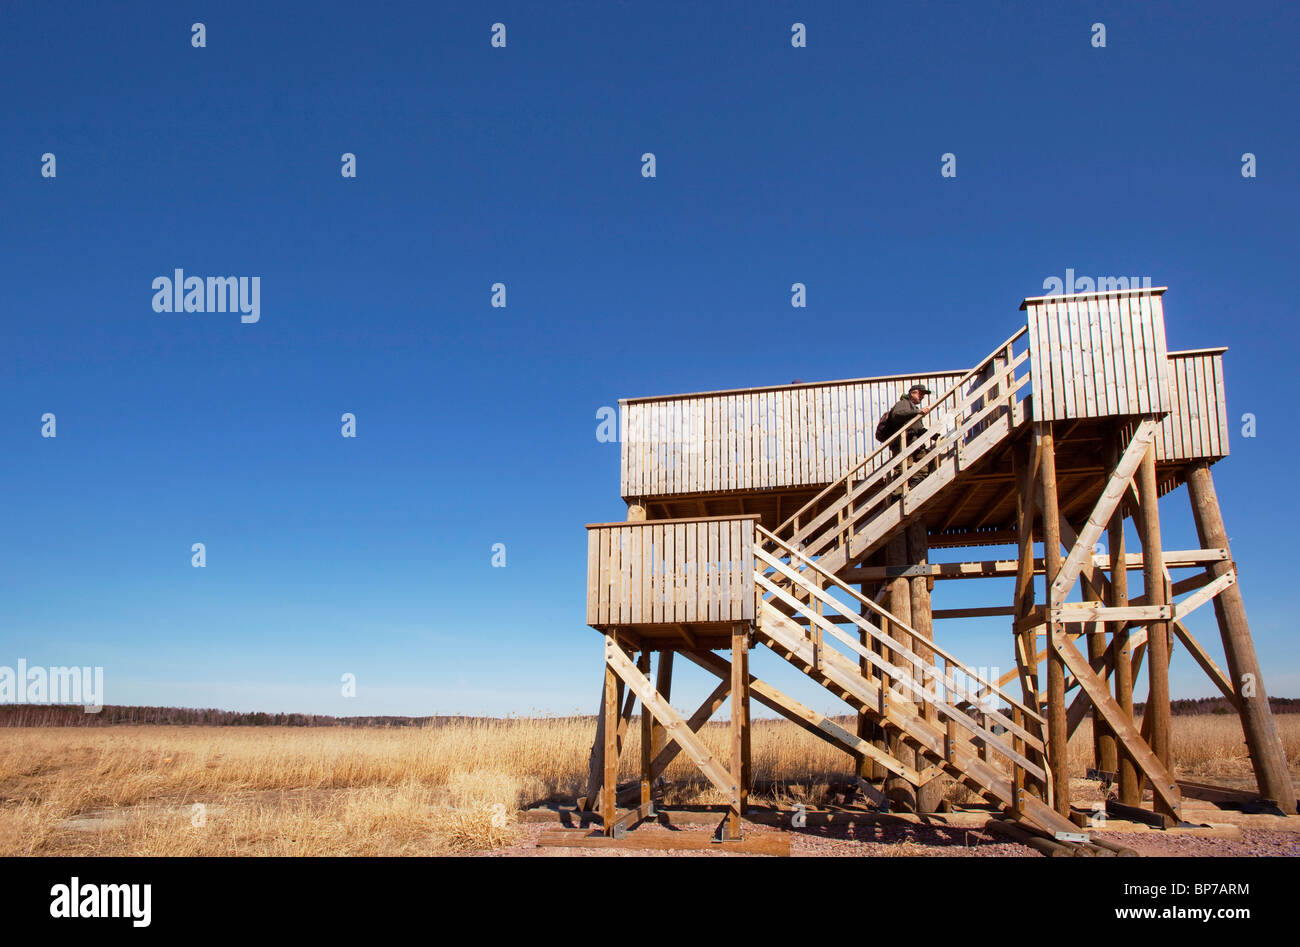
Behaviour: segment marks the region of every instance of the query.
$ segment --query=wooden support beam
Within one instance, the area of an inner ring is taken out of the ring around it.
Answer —
[[[887,751],[887,743],[882,729],[865,710],[860,708],[857,713],[856,732],[858,739],[870,742],[883,752]],[[866,754],[854,753],[858,778],[865,780],[884,780],[887,771]],[[871,649],[875,654],[880,654],[882,645],[865,630],[859,627],[859,640],[863,647]],[[864,678],[871,682],[879,677],[868,658],[859,655],[859,669]],[[871,600],[878,590],[874,584],[863,584],[859,591],[864,599]],[[874,612],[863,602],[859,604],[859,616],[868,621],[874,621]],[[878,550],[871,558],[871,562],[884,562]]]
[[[1060,605],[1062,598],[1060,591],[1063,566],[1061,551],[1060,516],[1057,494],[1055,450],[1051,422],[1038,422],[1035,427],[1035,435],[1040,445],[1041,457],[1040,483],[1045,562],[1047,570],[1048,596],[1047,604],[1050,614]],[[1052,794],[1051,803],[1057,813],[1067,818],[1070,811],[1070,790],[1068,772],[1068,740],[1067,709],[1065,701],[1065,665],[1060,654],[1053,649],[1048,656],[1048,690],[1047,694],[1048,748]],[[1056,620],[1050,624],[1052,638],[1064,634],[1064,627]]]
[[[1061,568],[1052,580],[1049,601],[1064,602],[1085,564],[1091,565],[1095,547],[1144,457],[1155,449],[1151,445],[1158,428],[1157,422],[1152,419],[1145,419],[1138,425],[1131,441],[1120,458],[1094,508]]]
[[[1013,447],[1012,456],[1016,478],[1017,534],[1018,554],[1013,603],[1016,617],[1013,623],[1016,671],[1021,683],[1023,703],[1038,713],[1041,707],[1037,662],[1032,660],[1037,648],[1032,630],[1019,627],[1035,613],[1033,529],[1037,503],[1036,488],[1041,459],[1040,447],[1036,438],[1024,438]],[[1016,808],[1018,812],[1023,794],[1030,791],[1045,801],[1047,797],[1047,787],[1027,779],[1025,771],[1018,766],[1014,768]],[[1046,757],[1028,749],[1028,757],[1046,771]],[[1038,727],[1037,736],[1045,744],[1047,735]],[[1008,680],[998,681],[999,688]]]
[[[1087,693],[1081,687],[1069,707],[1067,716],[1069,733],[1071,738],[1092,707]],[[1114,671],[1108,654],[1106,659],[1100,662],[1090,658],[1090,666],[1105,680],[1112,676]],[[1131,635],[1129,640],[1132,647],[1145,646],[1146,636],[1146,629],[1140,629]],[[1099,714],[1093,713],[1094,725],[1109,729]],[[1134,666],[1130,664],[1130,674],[1135,672]],[[1116,769],[1110,769],[1106,772],[1116,772]],[[1079,683],[1075,679],[1074,686]]]
[[[603,773],[607,712],[607,691],[603,681],[597,717],[597,728],[593,743],[590,759],[587,792],[584,798],[587,811],[594,811],[599,808],[601,788],[603,784]],[[617,709],[622,702],[623,690],[622,681],[617,681],[613,706]],[[616,723],[614,731],[616,753],[620,744]]]
[[[1174,620],[1171,624],[1175,634],[1192,656],[1229,701],[1235,709],[1240,710],[1238,696],[1234,691],[1228,678],[1180,620]]]
[[[888,593],[887,610],[906,625],[912,626],[910,580],[903,578],[896,578],[887,583]],[[916,785],[892,773],[885,779],[885,793],[889,797],[892,809],[909,812],[916,811]],[[889,733],[888,744],[889,754],[910,768],[917,769],[921,765],[914,748],[905,741],[901,733]],[[906,532],[898,530],[885,546],[887,566],[896,566],[909,562]],[[902,643],[913,644],[908,633],[893,622],[887,622],[889,636]],[[885,657],[894,664],[903,663],[898,656],[892,652]]]
[[[614,829],[614,814],[616,810],[616,801],[618,766],[618,743],[617,739],[619,699],[616,674],[613,663],[615,655],[626,659],[618,643],[616,630],[606,635],[606,661],[604,690],[603,771],[600,798],[601,811],[606,819],[606,832],[612,836]]]
[[[687,721],[687,726],[694,734],[698,732],[727,700],[731,690],[731,681],[725,678],[702,702]],[[667,738],[667,729],[659,727],[665,733],[665,744],[656,754],[650,769],[652,781],[659,778],[682,750],[681,744]],[[667,702],[667,695],[662,695]]]
[[[1099,714],[1093,714],[1093,745],[1094,767],[1102,772],[1115,773],[1118,767],[1116,737]],[[1086,625],[1088,653],[1090,664],[1105,679],[1109,678],[1110,654],[1107,639],[1105,622],[1099,621]],[[1083,582],[1086,596],[1091,600],[1099,603],[1105,600],[1101,583],[1086,577]],[[1071,733],[1074,728],[1068,727]]]
[[[847,582],[879,582],[898,577],[912,578],[920,575],[936,580],[978,579],[985,578],[1015,578],[1019,568],[1018,558],[920,564],[907,564],[897,567],[872,565],[843,570],[836,576]],[[1217,548],[1164,551],[1165,568],[1194,568],[1228,560],[1227,550]],[[1141,553],[1130,553],[1123,558],[1124,568],[1129,571],[1141,571],[1144,565]],[[1097,553],[1092,556],[1092,566],[1094,570],[1113,568],[1109,555]],[[1045,561],[1041,557],[1032,559],[1034,575],[1045,575]],[[1192,578],[1179,583],[1179,593],[1195,588]],[[1070,547],[1074,544],[1063,529],[1062,538]]]
[[[1109,582],[1105,597],[1108,605],[1117,609],[1128,606],[1128,581],[1124,511],[1121,505],[1113,511],[1108,526]],[[1133,721],[1133,683],[1132,656],[1129,631],[1126,623],[1116,623],[1113,627],[1110,662],[1115,678],[1115,699],[1122,715],[1129,721]],[[1116,745],[1119,801],[1135,806],[1141,802],[1142,784],[1134,761],[1117,739]],[[1108,461],[1113,465],[1118,463],[1119,453],[1116,441],[1113,437],[1108,443]]]
[[[1166,771],[1172,775],[1173,765],[1170,698],[1168,675],[1170,652],[1169,626],[1167,621],[1156,620],[1148,623],[1148,697],[1144,710],[1144,717],[1149,717],[1151,726],[1151,748]],[[1155,463],[1155,446],[1151,443],[1142,457],[1137,481],[1141,498],[1138,510],[1139,524],[1145,564],[1143,574],[1146,598],[1150,608],[1166,604],[1165,572],[1161,555],[1161,541]],[[1165,793],[1157,792],[1157,810],[1162,802],[1171,808],[1166,814],[1176,816],[1176,808]],[[1147,775],[1155,785],[1156,779],[1147,769]]]
[[[653,746],[653,716],[642,707],[640,718],[640,800],[642,806],[649,806],[651,802],[651,789],[652,783],[651,770]],[[648,676],[651,669],[651,653],[647,650],[642,650],[638,662],[638,670]]]
[[[981,617],[1015,616],[1017,611],[1015,606],[991,606],[987,607],[961,608],[955,609],[933,609],[930,616],[934,620],[959,619]]]
[[[734,785],[728,816],[726,838],[737,841],[741,836],[741,819],[745,813],[748,797],[745,784],[746,748],[748,737],[748,626],[739,622],[733,629],[732,638],[731,713],[731,774]]]
[[[923,576],[916,576],[908,580],[910,588],[910,624],[920,637],[912,640],[912,650],[932,669],[935,665],[934,653],[923,641],[933,640],[933,625],[930,586],[929,580]],[[926,521],[923,515],[918,515],[907,525],[906,532],[908,561],[925,565],[929,559]],[[916,812],[937,813],[947,788],[947,780],[934,778],[925,785],[916,787]],[[938,713],[934,702],[927,701],[923,709],[924,717],[933,724],[938,724]],[[919,769],[925,761],[918,755],[915,766]],[[950,718],[948,722],[950,734],[954,725]],[[947,756],[949,763],[954,757]],[[933,680],[939,681],[937,673]]]
[[[729,798],[736,789],[730,773],[716,760],[706,746],[689,728],[686,722],[654,689],[651,683],[619,648],[611,637],[606,636],[606,659],[608,667],[623,680],[649,710],[666,728],[670,739],[677,741],[715,787]],[[606,768],[607,782],[609,778],[609,764],[607,760]],[[605,791],[612,796],[612,790],[607,784]],[[607,737],[606,746],[611,747],[611,742]]]
[[[862,754],[886,771],[894,773],[914,784],[924,783],[917,769],[905,765],[868,741],[854,735],[830,718],[811,709],[751,674],[749,680],[749,688],[751,697],[811,734],[815,735],[851,755]],[[729,686],[731,667],[727,660],[711,652],[683,652],[687,658],[701,667],[726,680]]]
[[[1061,631],[1050,636],[1053,651],[1059,654],[1086,692],[1097,710],[1101,713],[1129,754],[1151,781],[1157,799],[1171,816],[1181,821],[1180,809],[1181,797],[1171,772],[1142,738],[1130,717],[1126,717],[1117,703],[1110,695],[1104,681],[1092,670],[1087,660]]]
[[[1261,670],[1256,655],[1239,586],[1235,583],[1214,599],[1214,608],[1221,635],[1231,685],[1238,696],[1238,706],[1244,733],[1261,795],[1274,801],[1284,814],[1296,814],[1296,792],[1291,779],[1283,746],[1270,710]],[[1202,543],[1210,542],[1227,549],[1228,539],[1208,462],[1195,463],[1188,474],[1187,484],[1198,535]],[[1217,578],[1226,573],[1228,563],[1209,567]]]
[[[656,671],[656,689],[663,697],[667,701],[671,702],[671,692],[674,657],[675,652],[670,649],[661,650]],[[651,717],[653,725],[652,738],[652,756],[657,757],[664,747],[666,740],[666,730]]]

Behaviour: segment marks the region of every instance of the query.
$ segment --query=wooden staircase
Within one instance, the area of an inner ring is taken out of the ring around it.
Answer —
[[[876,604],[840,582],[814,562],[760,527],[755,581],[765,598],[755,632],[757,639],[837,696],[893,733],[900,734],[930,765],[919,771],[874,746],[863,750],[885,769],[920,787],[944,771],[987,799],[1048,833],[1078,831],[1074,825],[1024,788],[1026,774],[1044,784],[1051,782],[1043,766],[1042,717]],[[852,658],[828,643],[828,637],[853,654]],[[847,623],[861,633],[857,637],[843,630]],[[874,620],[857,613],[863,606]],[[1011,716],[997,708],[1004,701]]]
[[[985,798],[1048,833],[1077,831],[1076,827],[1025,787],[1028,779],[1043,787],[1052,783],[1045,763],[1045,720],[1038,709],[1021,703],[836,576],[878,549],[941,494],[1012,437],[1028,416],[1029,356],[1024,329],[1006,340],[896,435],[898,449],[883,445],[771,532],[757,527],[754,580],[763,600],[756,628],[756,638],[890,733],[900,735],[929,765],[918,770],[875,746],[869,756],[883,768],[919,787],[945,771]]]
[[[824,571],[834,574],[875,551],[912,516],[1012,436],[1026,419],[1031,378],[1028,366],[1027,329],[1022,329],[1003,343],[894,437],[900,444],[915,436],[895,457],[885,444],[824,489],[774,530],[774,537],[817,561]]]

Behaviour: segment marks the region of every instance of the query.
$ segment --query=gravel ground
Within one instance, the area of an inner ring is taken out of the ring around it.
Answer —
[[[1157,830],[1146,833],[1133,832],[1119,833],[1094,833],[1099,836],[1131,848],[1140,855],[1155,856],[1210,857],[1300,856],[1300,833],[1243,828],[1241,841],[1223,839],[1165,835]]]
[[[843,856],[866,857],[930,856],[1039,857],[1037,852],[1021,845],[992,837],[976,829],[935,826],[859,826],[842,829],[821,828],[789,831],[791,856]],[[655,849],[626,849],[538,848],[535,841],[543,831],[556,828],[558,824],[520,824],[517,842],[505,848],[480,854],[501,857],[584,857],[599,856],[708,857],[767,857],[730,853],[721,848],[696,851],[667,851]],[[663,834],[671,831],[658,827],[643,826],[633,831],[633,836]],[[752,825],[745,832],[756,835],[782,832],[774,827]],[[707,836],[709,829],[705,826],[691,826],[686,830]]]
[[[915,825],[838,827],[789,831],[791,856],[906,857],[1043,857],[1035,850],[973,828]],[[1095,834],[1151,856],[1218,857],[1259,856],[1300,856],[1300,834],[1247,828],[1241,841],[1135,832]],[[527,823],[519,825],[517,841],[505,848],[479,854],[500,857],[764,857],[730,853],[721,848],[696,851],[668,851],[656,849],[626,849],[540,848],[535,844],[541,832],[557,828],[559,823]],[[632,836],[662,834],[672,830],[644,825],[633,832]],[[783,830],[754,824],[745,830],[752,834],[776,833]],[[708,834],[706,826],[690,826],[687,831]]]

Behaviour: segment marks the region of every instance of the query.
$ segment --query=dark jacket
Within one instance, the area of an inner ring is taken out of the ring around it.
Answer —
[[[887,435],[885,439],[890,439],[915,417],[923,413],[920,407],[912,402],[905,393],[900,399],[889,411],[886,416],[888,420],[886,424]],[[924,428],[916,427],[908,436],[909,443],[917,438],[920,434],[924,432]]]

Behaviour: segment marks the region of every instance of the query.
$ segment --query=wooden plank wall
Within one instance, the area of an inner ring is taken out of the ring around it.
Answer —
[[[1158,461],[1178,461],[1204,458],[1217,459],[1228,455],[1228,424],[1223,375],[1222,348],[1172,353],[1169,357],[1171,410],[1162,422],[1156,441],[1156,456]]]
[[[938,398],[964,375],[961,371],[914,376],[894,376],[796,386],[621,401],[621,495],[627,499],[703,493],[722,493],[830,484],[880,447],[873,436],[877,421],[916,381],[928,386]],[[972,390],[980,384],[977,378],[968,383]]]
[[[1170,410],[1169,366],[1161,296],[1163,287],[1102,293],[1032,298],[1021,303],[1028,315],[1033,381],[1033,419],[1048,420],[1162,413]]]
[[[587,623],[596,627],[673,623],[752,621],[755,615],[754,574],[754,543],[756,516],[598,524],[588,525],[588,576]]]

